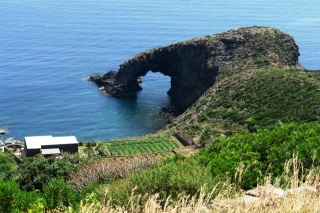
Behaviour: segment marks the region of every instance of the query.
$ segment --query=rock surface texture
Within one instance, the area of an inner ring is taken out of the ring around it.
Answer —
[[[153,49],[140,53],[121,64],[119,71],[111,71],[102,76],[92,76],[88,79],[94,82],[109,95],[117,97],[133,94],[141,89],[138,78],[145,75],[150,71],[155,72],[160,72],[167,76],[171,76],[171,87],[168,93],[170,95],[175,106],[183,110],[189,107],[210,87],[214,84],[217,76],[224,73],[229,72],[239,71],[247,69],[268,69],[279,68],[298,65],[299,50],[294,40],[291,36],[273,28],[257,27],[249,27],[232,30],[211,36],[207,36]]]

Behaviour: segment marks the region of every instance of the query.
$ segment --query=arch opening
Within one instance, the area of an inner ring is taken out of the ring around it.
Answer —
[[[171,99],[168,93],[171,87],[171,77],[163,75],[161,72],[157,72],[149,71],[146,74],[137,78],[137,82],[138,82],[141,89],[138,95],[142,97],[146,100],[154,103],[159,106],[164,107],[172,105]]]

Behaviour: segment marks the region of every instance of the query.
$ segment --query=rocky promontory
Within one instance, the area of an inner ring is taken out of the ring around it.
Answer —
[[[265,27],[247,27],[228,31],[223,33],[207,36],[152,49],[147,51],[142,52],[121,64],[118,71],[110,71],[102,76],[91,76],[89,79],[97,84],[103,91],[112,96],[118,97],[133,94],[142,89],[140,84],[139,77],[146,75],[148,71],[156,72],[160,72],[165,75],[171,77],[171,87],[168,93],[170,95],[175,106],[182,110],[186,109],[196,102],[199,97],[209,88],[214,84],[218,75],[230,72],[241,71],[247,69],[264,69],[268,70],[286,67],[298,66],[299,49],[291,35],[282,32],[277,29]]]

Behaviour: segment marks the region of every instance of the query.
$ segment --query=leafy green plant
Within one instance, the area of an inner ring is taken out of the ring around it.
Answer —
[[[72,171],[76,169],[78,165],[73,162],[66,159],[47,158],[41,157],[43,156],[39,156],[25,161],[23,164],[19,165],[19,169],[14,173],[12,178],[18,182],[19,182],[21,188],[25,190],[31,191],[36,189],[41,191],[44,184],[48,183],[52,178],[60,177],[64,177]]]
[[[35,213],[39,213],[43,212],[46,204],[45,205],[45,201],[43,198],[42,194],[36,191],[29,191],[31,192],[23,191],[19,191],[16,195],[15,193],[14,204],[13,202],[14,211],[12,212],[30,212],[28,211],[32,210],[31,212]]]
[[[213,141],[211,146],[203,150],[197,155],[197,159],[202,165],[210,167],[212,175],[216,177],[220,176],[225,179],[225,175],[234,178],[236,168],[241,164],[248,169],[244,174],[242,183],[242,187],[247,188],[251,188],[257,184],[258,179],[263,180],[266,174],[270,174],[274,177],[279,177],[283,172],[284,165],[287,159],[291,159],[294,153],[307,169],[319,164],[320,160],[320,152],[319,148],[320,142],[320,123],[314,122],[299,125],[294,123],[286,124],[278,124],[273,130],[263,129],[259,129],[255,135],[248,132],[235,134],[230,137],[216,137]],[[266,171],[268,173],[261,173]]]
[[[14,204],[15,195],[20,191],[19,186],[17,183],[11,181],[9,182],[4,182],[0,181],[0,212],[11,212],[13,208]]]
[[[4,178],[4,177],[17,169],[17,166],[15,161],[12,155],[8,153],[0,152],[0,180]]]
[[[209,191],[213,189],[213,184],[212,177],[209,170],[203,167],[198,163],[191,159],[186,159],[182,157],[177,157],[174,161],[169,161],[165,164],[160,165],[154,169],[146,170],[142,170],[138,172],[126,179],[121,181],[116,181],[110,185],[108,199],[110,198],[114,204],[121,205],[127,204],[131,196],[132,189],[134,189],[135,194],[139,194],[145,196],[158,193],[161,199],[165,200],[168,198],[175,199],[182,195],[197,195],[201,187],[206,184]],[[141,203],[145,203],[144,197],[140,197],[136,202]]]
[[[65,183],[63,179],[55,178],[54,178],[43,187],[43,196],[45,200],[46,204],[46,209],[48,210],[52,210],[64,207],[72,206],[75,210],[76,209],[78,204],[79,204],[81,197],[78,191],[73,188],[69,184]]]
[[[26,212],[30,209],[36,209],[40,210],[36,212],[42,212],[43,208],[40,207],[43,206],[44,202],[41,194],[35,191],[30,192],[22,191],[20,190],[19,185],[19,184],[13,181],[8,181],[6,182],[0,181],[0,212],[4,212],[8,213],[13,212]],[[36,208],[35,206],[37,203],[38,207]]]

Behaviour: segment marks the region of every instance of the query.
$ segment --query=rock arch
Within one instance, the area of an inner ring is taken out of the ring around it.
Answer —
[[[141,89],[137,80],[138,77],[146,75],[148,71],[158,72],[171,77],[171,87],[168,93],[176,107],[184,110],[191,106],[207,89],[213,85],[218,75],[226,72],[257,68],[261,69],[266,68],[280,68],[286,66],[296,66],[298,63],[298,58],[299,54],[298,47],[291,36],[273,28],[257,27],[248,27],[228,31],[224,33],[194,39],[142,52],[121,64],[118,71],[111,71],[102,76],[92,76],[88,79],[94,82],[99,86],[108,94],[112,96],[123,96],[135,93]]]

